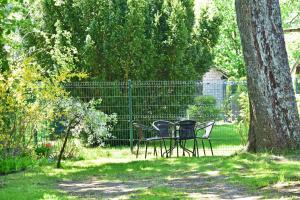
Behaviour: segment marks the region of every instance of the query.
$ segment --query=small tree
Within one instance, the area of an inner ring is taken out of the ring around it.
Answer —
[[[79,137],[80,133],[84,132],[89,134],[88,138],[95,139],[96,137],[97,142],[103,146],[105,138],[110,137],[109,131],[112,127],[107,123],[112,122],[116,122],[116,115],[108,115],[96,109],[96,106],[99,105],[100,101],[93,100],[87,103],[82,102],[77,99],[73,98],[66,98],[57,102],[58,104],[58,109],[57,120],[60,120],[60,123],[64,128],[62,132],[64,136],[63,146],[61,147],[57,162],[57,168],[61,168],[61,162],[68,140],[72,136]]]

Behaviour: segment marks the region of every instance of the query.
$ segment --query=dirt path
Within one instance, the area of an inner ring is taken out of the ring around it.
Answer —
[[[106,181],[95,178],[85,181],[67,181],[59,183],[59,189],[65,191],[71,195],[86,199],[127,199],[132,198],[142,190],[154,187],[169,187],[176,190],[177,189],[186,193],[188,198],[195,199],[240,199],[251,200],[262,199],[263,197],[257,194],[255,195],[247,193],[244,188],[234,186],[226,183],[226,177],[218,175],[206,175],[195,173],[189,173],[189,175],[182,178],[171,178],[167,180],[156,179],[146,180],[139,180],[120,182],[122,181]]]

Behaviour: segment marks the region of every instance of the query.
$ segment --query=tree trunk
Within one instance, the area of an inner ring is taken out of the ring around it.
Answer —
[[[68,130],[65,137],[64,142],[60,151],[57,162],[57,168],[61,168],[61,162],[64,151],[70,134],[70,129],[68,129]]]
[[[250,105],[250,125],[248,143],[248,150],[256,152],[266,150],[273,150],[277,151],[296,148],[300,143],[300,130],[299,119],[289,66],[283,33],[279,3],[279,0],[236,0],[236,6],[237,20],[242,42],[244,58],[247,69],[247,77]]]
[[[68,127],[66,131],[66,135],[64,139],[64,142],[60,151],[57,162],[57,168],[61,168],[61,161],[67,144],[68,140],[69,136],[70,138],[71,133],[71,129],[77,126],[81,120],[76,114],[75,116],[70,122],[67,127]],[[76,121],[77,119],[77,123]]]

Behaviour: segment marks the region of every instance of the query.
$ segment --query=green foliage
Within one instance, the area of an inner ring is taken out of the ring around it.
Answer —
[[[15,172],[22,170],[24,170],[29,167],[34,165],[35,163],[35,159],[31,156],[17,156],[15,157],[6,158],[6,159],[0,157],[0,175]]]
[[[299,28],[300,26],[300,12],[299,14],[300,6],[300,2],[296,0],[281,0],[280,3],[281,9],[281,13],[283,24],[283,29]],[[299,37],[300,39],[300,33],[298,32],[291,32],[285,34],[285,39],[289,60],[289,62],[291,67],[299,60],[300,56],[300,42]]]
[[[300,2],[297,0],[281,0],[280,2],[281,10],[281,14],[284,28],[295,28],[300,26],[300,12],[299,14],[300,6]]]
[[[0,71],[3,72],[9,70],[9,65],[14,64],[18,60],[22,60],[26,57],[30,57],[32,50],[26,51],[24,49],[26,42],[24,42],[24,38],[26,38],[31,31],[32,33],[35,29],[35,23],[33,19],[28,16],[32,15],[36,8],[37,2],[31,0],[27,1],[9,0],[1,0],[0,3]]]
[[[118,0],[114,1],[104,0],[84,0],[73,1],[69,0],[61,2],[50,0],[42,0],[41,8],[42,17],[32,16],[33,19],[42,19],[35,22],[42,24],[36,28],[40,31],[30,34],[26,39],[26,48],[44,49],[34,55],[43,66],[53,67],[53,60],[50,54],[49,48],[59,49],[63,46],[69,46],[69,49],[76,49],[76,58],[79,58],[74,63],[79,69],[84,69],[91,74],[91,78],[97,80],[126,80],[130,79],[139,80],[183,80],[200,78],[212,65],[213,57],[212,49],[217,41],[219,30],[220,18],[215,16],[209,16],[206,11],[202,12],[200,17],[195,18],[193,7],[193,0],[177,0],[173,1],[167,0]],[[68,39],[59,47],[55,47],[55,43],[52,39],[54,35],[68,33]],[[59,23],[60,31],[57,30]]]
[[[75,77],[82,78],[87,75],[83,73],[73,73],[72,68],[66,67],[73,60],[68,60],[70,56],[65,56],[61,57],[59,52],[57,58],[59,69],[52,72],[46,71],[29,58],[23,62],[13,66],[0,77],[0,132],[1,130],[0,141],[1,156],[4,160],[10,160],[11,157],[20,156],[30,151],[34,143],[33,139],[35,138],[37,133],[48,129],[49,134],[51,121],[59,121],[64,128],[64,132],[78,137],[83,132],[87,133],[88,142],[92,145],[104,145],[104,139],[110,136],[109,130],[112,128],[113,122],[117,120],[114,114],[109,116],[98,110],[94,107],[99,105],[99,101],[91,101],[87,103],[82,102],[73,98],[69,98],[63,87],[63,83]],[[49,157],[50,153],[50,147],[47,142],[45,145],[39,146],[35,149],[36,154],[41,157]],[[51,76],[45,76],[46,73]]]
[[[246,78],[240,78],[238,84],[237,91],[236,95],[238,96],[238,102],[239,112],[237,130],[240,135],[242,145],[243,144],[245,146],[248,140],[248,134],[250,122],[250,107],[249,100],[248,91],[246,83]]]
[[[71,97],[67,98],[61,99],[57,102],[55,111],[55,121],[59,121],[59,123],[63,128],[62,132],[63,134],[63,143],[59,152],[57,164],[57,168],[61,168],[61,161],[64,156],[65,151],[68,141],[70,137],[79,137],[83,131],[87,135],[87,142],[91,145],[96,146],[104,145],[104,140],[111,136],[109,131],[110,127],[109,122],[116,121],[116,115],[111,115],[109,116],[102,112],[96,109],[96,105],[97,107],[101,101],[100,100],[96,101],[92,100],[86,103],[74,98]]]
[[[236,79],[234,78],[230,78],[226,87],[226,93],[227,95],[225,101],[225,113],[226,117],[232,121],[237,121],[237,131],[240,136],[241,144],[246,145],[248,137],[248,133],[250,121],[250,109],[248,93],[246,82],[245,78]],[[238,112],[239,113],[233,113],[232,110],[235,106]]]
[[[9,151],[17,150],[17,153],[27,149],[32,144],[35,133],[45,129],[45,122],[54,118],[54,109],[58,100],[68,95],[60,84],[75,76],[78,77],[84,77],[84,74],[74,74],[69,70],[58,73],[52,73],[47,76],[44,75],[46,71],[29,58],[23,62],[11,67],[4,74],[0,74],[0,133],[0,148],[6,149]],[[16,154],[13,151],[12,154]],[[9,154],[4,156],[9,156]]]
[[[237,102],[237,95],[235,95],[236,87],[237,87],[236,83],[236,79],[233,77],[229,77],[226,84],[226,90],[225,94],[226,94],[224,101],[223,110],[224,108],[224,114],[227,121],[234,121],[236,116],[235,117],[235,113],[233,113],[233,104]]]
[[[64,150],[64,152],[62,158],[63,159],[76,159],[80,158],[80,153],[82,146],[80,142],[77,138],[73,137],[71,137],[68,141],[68,143]],[[55,140],[55,144],[49,157],[52,159],[57,160],[59,156],[60,150],[62,149],[63,143],[64,142],[62,138],[60,139]]]
[[[190,105],[187,110],[187,113],[190,119],[196,120],[198,122],[216,121],[219,118],[220,110],[217,108],[216,101],[215,97],[211,96],[199,96],[194,98],[194,105]]]
[[[248,93],[246,92],[241,92],[239,95],[239,99],[238,101],[240,110],[239,111],[238,124],[237,128],[240,135],[241,141],[244,146],[246,145],[248,138],[248,134],[250,122],[250,109]]]
[[[0,71],[7,69],[8,65],[6,56],[7,56],[5,51],[4,49],[4,45],[5,43],[3,35],[5,30],[4,29],[4,22],[6,17],[5,13],[5,9],[7,5],[7,1],[1,0],[0,3]]]
[[[59,122],[59,123],[63,128],[62,134],[64,135],[68,134],[68,130],[70,132],[71,136],[79,138],[79,137],[84,135],[83,139],[88,145],[93,146],[103,146],[106,139],[112,137],[110,132],[114,125],[117,121],[116,114],[108,115],[96,109],[100,105],[101,101],[99,100],[92,100],[88,102],[83,102],[75,98],[70,97],[70,98],[61,99],[56,103],[57,105],[55,109],[55,116],[54,120]]]
[[[50,155],[53,148],[52,149],[52,145],[51,143],[47,143],[45,144],[44,144],[35,148],[35,152],[37,156],[42,157],[46,157],[47,159]]]
[[[246,76],[246,70],[245,65],[243,59],[241,42],[240,41],[240,37],[237,25],[235,9],[234,0],[213,0],[214,4],[214,8],[222,20],[222,23],[220,27],[220,33],[218,42],[214,49],[215,57],[215,66],[221,69],[226,72],[228,76],[232,76],[238,78]],[[300,27],[300,16],[299,12],[300,8],[300,2],[297,0],[281,0],[280,3],[282,20],[284,29]],[[299,57],[300,53],[299,33],[285,33],[286,44],[288,51],[289,59],[291,67]]]
[[[246,76],[246,70],[243,58],[242,47],[240,41],[240,37],[237,25],[235,10],[234,0],[213,0],[214,4],[215,4],[215,8],[219,14],[221,19],[222,19],[222,23],[220,27],[220,33],[218,41],[216,47],[214,48],[215,58],[215,66],[220,69],[226,72],[229,77],[233,76],[237,78]]]

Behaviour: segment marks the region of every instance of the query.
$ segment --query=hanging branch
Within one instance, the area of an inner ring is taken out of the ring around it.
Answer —
[[[300,27],[298,27],[294,28],[284,29],[284,33],[298,32],[300,32]]]

